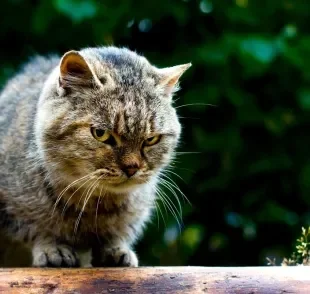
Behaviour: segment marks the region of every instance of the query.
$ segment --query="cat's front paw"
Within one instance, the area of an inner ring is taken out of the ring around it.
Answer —
[[[75,267],[78,265],[78,261],[74,252],[69,246],[63,245],[45,244],[43,245],[38,245],[34,247],[32,251],[33,257],[33,266],[38,267]]]
[[[112,267],[137,267],[138,265],[138,259],[135,253],[131,250],[127,248],[115,247],[117,248],[108,248],[103,250],[102,253],[101,265],[103,266]]]

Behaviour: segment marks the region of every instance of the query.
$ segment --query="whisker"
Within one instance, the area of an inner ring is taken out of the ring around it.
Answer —
[[[202,118],[190,117],[178,116],[179,119],[190,119],[195,120],[199,120]]]
[[[96,181],[92,183],[91,183],[89,187],[86,189],[85,189],[80,198],[78,202],[77,207],[79,207],[81,201],[84,196],[85,192],[86,193],[83,206],[82,207],[80,210],[80,212],[77,219],[75,223],[74,234],[74,236],[77,232],[78,227],[83,213],[87,203],[89,199],[87,199],[87,196],[93,186],[95,185]]]
[[[176,183],[168,176],[163,173],[160,174],[166,178],[166,180],[161,178],[163,180],[168,183],[178,191],[188,203],[188,204],[192,205],[188,198],[186,196],[180,189]],[[169,182],[170,181],[172,182]]]
[[[158,208],[158,204],[155,199],[154,201],[153,199],[154,206],[155,204],[155,209],[157,217],[157,227],[159,231],[159,217]]]
[[[155,200],[155,204],[157,208],[158,206],[158,209],[160,213],[160,214],[162,217],[165,229],[167,227],[166,222],[164,216],[160,207],[160,204],[157,204]],[[159,225],[159,220],[158,223]]]
[[[77,206],[79,206],[81,201],[84,196],[85,195],[85,200],[87,196],[89,191],[90,191],[90,190],[94,185],[97,181],[97,179],[92,183],[90,185],[87,189],[85,189],[80,198],[77,204]],[[86,196],[85,194],[86,193]]]
[[[79,182],[87,178],[92,176],[93,173],[91,173],[78,179],[74,181],[70,184],[64,189],[62,191],[57,198],[57,200],[55,202],[54,207],[52,212],[52,216],[53,215],[58,204],[62,197],[66,192],[69,189],[74,185]]]
[[[81,209],[77,220],[81,218],[84,211],[84,207],[86,199],[87,201],[87,196],[93,186],[95,185],[96,181],[95,181],[89,185],[83,192],[77,204],[77,207],[79,207],[81,201],[84,196],[85,195],[84,203]],[[75,225],[74,234],[76,234],[79,222],[78,220],[78,222],[76,221]],[[84,194],[86,193],[86,195]]]
[[[93,178],[91,176],[89,179],[85,181],[82,185],[78,186],[80,187],[74,191],[70,196],[66,202],[62,211],[62,216],[63,216],[66,210],[67,206],[72,198],[86,183],[90,182]],[[79,205],[81,198],[80,198],[78,203],[77,206]],[[85,192],[85,190],[82,195],[83,196]]]
[[[165,182],[160,183],[169,190],[173,195],[177,201],[179,208],[179,212],[178,212],[181,220],[182,218],[182,207],[177,195],[173,189],[173,188],[170,187],[169,183],[165,180],[161,178],[162,182],[163,181]],[[169,198],[169,199],[173,205],[174,205],[173,201]],[[176,207],[176,211],[178,211],[177,209]]]
[[[176,166],[169,166],[171,167],[166,167],[166,169],[170,170],[171,168],[176,169],[183,170],[187,171],[191,173],[194,173],[195,171],[191,169],[183,168]]]
[[[198,152],[194,151],[196,152],[174,152],[178,155],[191,154],[200,154],[203,152]]]
[[[180,179],[185,183],[184,179],[179,175],[175,172],[171,171],[171,170],[167,168],[163,171],[169,173],[170,173],[176,176]]]
[[[100,191],[97,203],[96,212],[95,221],[95,225],[96,235],[99,242],[100,243],[101,243],[98,233],[98,211],[99,205],[101,201],[102,192],[103,188],[103,186],[102,184]],[[105,195],[104,193],[103,197],[103,199]]]
[[[161,192],[163,191],[161,191],[159,186],[155,188],[156,194],[160,197],[161,196]],[[163,205],[163,206],[165,210],[166,216],[168,215],[167,209],[165,205]],[[162,199],[158,199],[160,200]]]
[[[75,234],[77,233],[78,227],[84,211],[87,204],[92,195],[93,191],[97,188],[98,184],[98,180],[99,181],[101,177],[100,175],[90,187],[87,192],[82,209],[81,210],[75,224],[74,233]]]
[[[217,107],[217,105],[202,103],[188,103],[190,104],[185,104],[178,106],[175,107],[175,109],[176,109],[189,106],[208,106]]]
[[[183,220],[179,220],[177,213],[176,214],[175,209],[176,209],[173,203],[169,198],[163,191],[159,189],[159,192],[160,200],[162,200],[163,204],[168,206],[167,207],[168,209],[174,217],[178,225],[180,233],[181,231],[181,225],[180,221],[182,221]]]

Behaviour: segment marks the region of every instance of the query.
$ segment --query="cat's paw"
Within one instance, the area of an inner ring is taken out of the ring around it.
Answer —
[[[74,267],[78,266],[78,261],[74,252],[70,247],[65,245],[60,245],[47,244],[34,247],[32,251],[33,255],[33,266],[36,267]]]
[[[138,265],[138,259],[135,253],[131,250],[127,248],[115,247],[117,248],[108,248],[103,250],[102,255],[101,264],[102,266],[113,267],[137,267]]]

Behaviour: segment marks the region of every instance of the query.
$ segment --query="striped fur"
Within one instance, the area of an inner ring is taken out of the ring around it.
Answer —
[[[87,67],[88,75],[63,74],[63,59],[56,56],[48,57],[36,57],[8,82],[2,91],[0,98],[0,225],[9,237],[26,245],[32,252],[33,266],[89,266],[80,253],[93,249],[93,265],[105,265],[138,266],[138,260],[131,247],[142,233],[144,226],[150,218],[154,205],[159,172],[169,164],[178,141],[181,129],[176,113],[171,103],[171,96],[177,85],[177,81],[186,68],[177,68],[167,74],[153,66],[144,58],[126,49],[109,48],[88,48],[75,53],[83,62],[82,66]],[[91,127],[107,130],[114,134],[117,145],[111,146],[95,140],[90,131]],[[120,167],[133,162],[140,168],[133,178],[127,179]],[[152,134],[162,134],[161,142],[151,147],[144,147],[143,141]]]

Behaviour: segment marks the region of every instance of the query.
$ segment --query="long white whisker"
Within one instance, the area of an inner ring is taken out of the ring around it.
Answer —
[[[89,192],[96,182],[98,178],[94,181],[94,182],[89,185],[87,189],[85,189],[80,198],[77,204],[77,207],[79,207],[81,201],[84,196],[85,195],[85,200]],[[100,175],[99,178],[101,177]],[[85,194],[86,193],[86,196]]]
[[[160,203],[159,205],[156,201],[158,199],[154,199],[154,202],[156,206],[156,210],[158,219],[158,228],[159,226],[159,217],[157,209],[158,209],[162,217],[164,224],[165,228],[166,226],[166,222],[164,216],[160,207]],[[158,188],[155,188],[156,192],[156,194],[160,197],[158,190]],[[167,215],[167,211],[165,206],[164,204],[164,208],[166,212]],[[161,200],[160,198],[159,200]]]
[[[174,152],[178,155],[182,155],[193,154],[200,154],[203,152],[195,151],[190,151],[186,152]]]
[[[82,187],[93,179],[94,178],[90,176],[90,178],[88,179],[73,192],[68,199],[65,204],[62,211],[62,216],[63,216],[66,210],[67,206],[72,198]]]
[[[57,206],[62,197],[68,189],[69,189],[74,185],[79,182],[89,177],[91,177],[94,172],[91,173],[76,180],[71,183],[65,188],[62,191],[57,198],[57,200],[55,202],[54,207],[52,213],[52,214],[54,213]]]
[[[97,203],[96,211],[95,222],[95,228],[98,241],[100,242],[100,239],[98,233],[98,211],[99,205],[101,201],[102,192],[103,188],[103,186],[102,184],[100,191]],[[103,197],[103,199],[105,195],[104,193]]]
[[[95,184],[96,184],[98,179],[97,178],[88,188],[85,197],[83,205],[81,209],[78,217],[76,221],[75,226],[74,232],[76,233],[78,228],[79,223],[81,219],[82,215],[87,204],[92,192],[93,192],[93,187],[97,188],[96,187]],[[83,196],[85,192],[85,190],[82,195]],[[80,199],[78,205],[79,205],[81,198]]]
[[[77,220],[75,224],[74,233],[76,234],[81,218],[85,208],[88,202],[92,195],[93,191],[97,188],[98,184],[98,180],[99,181],[101,177],[98,177],[93,184],[92,184],[88,190],[87,194],[86,194],[83,206],[80,212]]]
[[[159,231],[159,219],[158,206],[159,204],[155,201],[157,200],[153,200],[153,201],[155,205],[155,209],[157,217],[157,224],[158,226],[157,227]]]
[[[170,185],[170,183],[166,181],[162,178],[161,179],[161,184],[165,187],[172,193],[176,200],[178,204],[179,208],[179,212],[178,212],[181,219],[182,219],[182,207],[177,195],[173,189]],[[174,204],[172,200],[169,198],[170,201]],[[176,207],[176,211],[178,211],[177,209]]]
[[[188,204],[192,205],[188,198],[186,196],[180,189],[174,181],[169,177],[163,173],[161,173],[161,176],[164,176],[166,179],[167,180],[160,178],[167,183],[168,183],[178,191],[188,203]],[[170,181],[172,182],[169,182]]]
[[[175,109],[176,109],[189,106],[208,106],[217,107],[216,105],[203,103],[188,103],[190,104],[185,104],[178,106],[175,107]]]
[[[162,200],[165,205],[167,205],[168,210],[169,210],[174,217],[179,227],[179,231],[181,232],[181,224],[179,220],[178,216],[175,211],[174,209],[176,209],[175,206],[170,205],[171,201],[168,196],[163,192],[165,191],[159,190],[160,199]]]
[[[159,197],[160,198],[158,199],[162,201],[161,197],[160,199],[162,191],[161,190],[159,186],[155,188],[156,192],[156,193]],[[166,216],[168,215],[167,209],[165,205],[163,205],[165,210]]]
[[[177,201],[179,210],[177,208],[175,204],[170,198],[170,197],[167,196],[169,195],[166,195],[167,198],[170,202],[175,208],[175,211],[177,211],[180,218],[182,221],[182,207],[177,195],[173,189],[167,184],[166,183],[162,183],[162,185],[166,188],[172,193],[176,200]]]
[[[171,170],[167,168],[163,171],[169,173],[170,173],[176,176],[180,179],[185,183],[184,179],[179,175],[175,172],[171,171]]]

